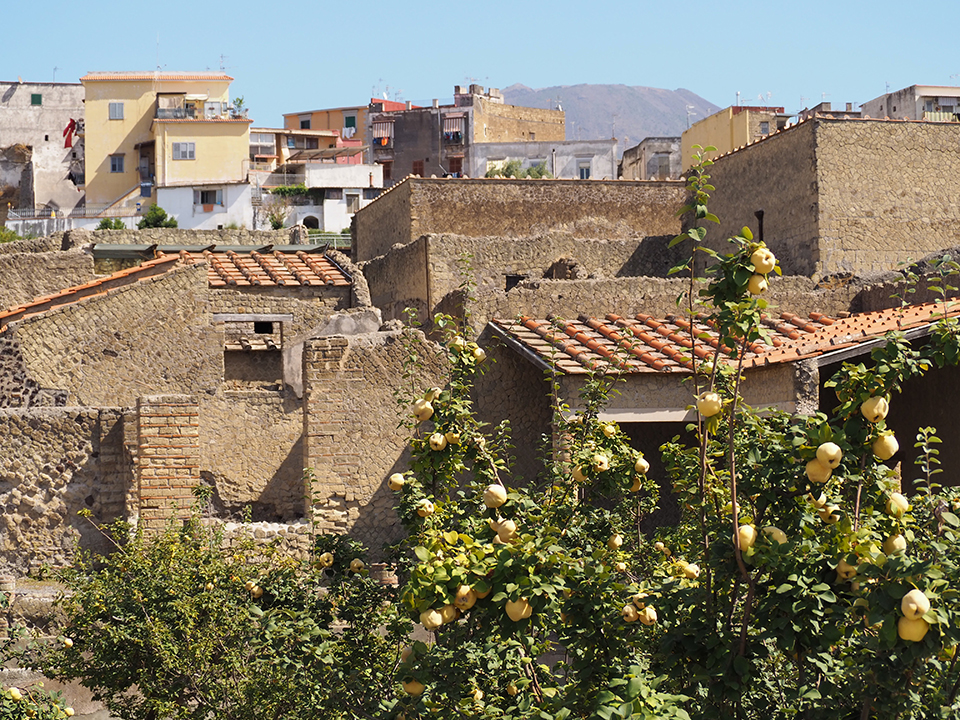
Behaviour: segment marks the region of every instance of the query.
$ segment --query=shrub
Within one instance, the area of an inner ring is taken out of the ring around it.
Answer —
[[[166,211],[157,205],[153,203],[137,225],[138,229],[167,227],[174,228],[178,226],[177,220],[172,217],[168,217]]]
[[[97,226],[95,230],[122,230],[126,228],[126,226],[120,218],[103,218]]]

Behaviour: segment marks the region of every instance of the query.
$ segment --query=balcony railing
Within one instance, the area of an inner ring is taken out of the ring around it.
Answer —
[[[68,209],[38,208],[10,208],[7,215],[9,219],[35,219],[58,218],[87,218],[110,217],[132,217],[144,213],[145,207],[139,213],[135,207],[127,207],[103,205],[87,205]]]
[[[937,122],[952,122],[957,121],[958,115],[953,112],[945,111],[924,111],[923,116],[923,120]]]

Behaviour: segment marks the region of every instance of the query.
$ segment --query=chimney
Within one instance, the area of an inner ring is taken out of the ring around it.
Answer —
[[[439,108],[439,100],[435,98],[435,99],[432,100],[432,107],[435,108]]]
[[[406,110],[411,110],[412,108],[412,101],[407,100],[405,106]]]
[[[853,103],[851,102],[847,102],[846,105],[846,111],[848,112],[852,112],[853,110]]]

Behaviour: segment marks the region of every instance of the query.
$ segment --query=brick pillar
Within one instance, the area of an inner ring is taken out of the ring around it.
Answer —
[[[199,410],[196,396],[169,395],[137,398],[137,435],[138,441],[137,478],[140,523],[148,531],[161,530],[170,517],[185,517],[194,498],[192,491],[200,482],[199,457]]]
[[[311,340],[305,344],[303,357],[304,401],[304,466],[311,471],[307,475],[307,497],[312,499],[312,517],[322,532],[346,532],[358,518],[359,505],[356,493],[360,461],[358,443],[361,419],[355,406],[354,394],[349,387],[352,383],[362,383],[363,377],[361,370],[341,367],[350,344],[345,337],[327,337]]]

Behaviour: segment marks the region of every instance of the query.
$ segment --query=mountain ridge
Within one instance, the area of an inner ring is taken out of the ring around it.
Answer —
[[[643,86],[630,86],[622,84],[582,84],[532,88],[521,83],[516,83],[501,90],[506,104],[555,109],[559,103],[566,115],[566,136],[568,140],[582,140],[618,138],[619,153],[648,137],[679,137],[688,126],[688,119],[692,123],[718,111],[720,107],[684,88],[673,90]]]

